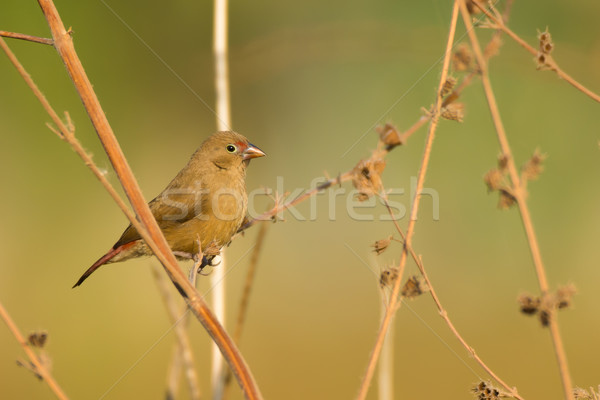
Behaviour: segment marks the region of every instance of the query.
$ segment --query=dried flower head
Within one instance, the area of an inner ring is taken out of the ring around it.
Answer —
[[[598,397],[594,396],[593,389],[589,388],[593,391],[591,393],[584,389],[583,388],[575,387],[572,392],[575,400],[596,400],[597,398]]]
[[[378,194],[382,188],[381,175],[385,167],[385,161],[378,157],[372,157],[371,159],[365,160],[361,160],[353,170],[353,184],[359,192],[357,197],[359,201],[363,201],[374,195]]]
[[[545,327],[549,326],[552,314],[552,311],[548,309],[541,309],[539,315],[540,321],[543,327]]]
[[[464,117],[464,103],[451,103],[446,106],[441,108],[441,117],[446,119],[455,121],[462,122]]]
[[[576,287],[572,284],[567,285],[558,288],[554,296],[557,309],[562,309],[570,307],[572,302],[572,298],[576,293]]]
[[[450,76],[448,76],[442,87],[441,93],[441,97],[444,97],[450,93],[451,93],[455,86],[457,82],[457,78]]]
[[[551,34],[549,32],[547,27],[546,30],[543,32],[538,31],[539,47],[539,51],[544,54],[550,54],[554,48],[554,44],[552,40]]]
[[[429,287],[423,278],[419,276],[410,276],[407,280],[401,290],[401,294],[403,297],[412,299],[424,293],[425,292],[429,291]]]
[[[509,397],[508,394],[500,390],[495,387],[488,381],[483,381],[478,383],[475,387],[472,388],[472,392],[476,395],[477,399],[486,400],[498,400],[502,397]]]
[[[503,209],[507,209],[515,205],[516,203],[516,197],[512,194],[511,190],[505,187],[499,189],[500,197],[499,196],[498,208]]]
[[[482,11],[474,4],[477,3],[482,6],[485,6],[485,2],[482,0],[467,0],[466,4],[469,14],[474,15],[478,14]]]
[[[537,148],[534,153],[530,159],[523,165],[522,170],[522,178],[527,181],[529,181],[537,179],[543,170],[543,162],[547,157],[547,155],[543,154]]]
[[[397,268],[393,267],[389,267],[382,271],[380,275],[380,286],[383,290],[385,287],[389,287],[392,286],[397,279],[398,277],[398,272]]]
[[[453,71],[464,71],[472,69],[473,57],[470,48],[466,43],[462,43],[457,46],[456,51],[452,54]]]
[[[540,307],[540,301],[539,297],[535,297],[531,295],[527,294],[521,294],[517,300],[519,304],[521,312],[528,315],[532,315],[538,312]]]
[[[486,173],[484,177],[484,181],[488,188],[488,192],[499,190],[503,186],[504,182],[504,175],[499,169],[493,168]]]
[[[388,150],[398,145],[402,145],[403,144],[401,135],[394,125],[387,123],[385,125],[376,127],[376,131],[378,132],[381,142],[385,144]]]
[[[539,51],[536,57],[535,58],[536,67],[535,68],[539,71],[543,71],[547,70],[552,69],[552,65],[550,63],[550,58],[551,58],[549,54],[541,53],[543,52]]]
[[[500,49],[502,45],[502,39],[498,36],[493,36],[489,43],[486,46],[484,50],[484,56],[487,60],[488,59],[498,54]]]
[[[378,255],[379,255],[385,251],[393,239],[393,236],[390,235],[388,238],[379,240],[375,242],[372,246],[374,249],[373,251]]]
[[[39,331],[37,332],[33,332],[28,335],[28,344],[32,346],[32,347],[36,347],[43,348],[47,340],[48,334],[46,331]]]
[[[508,160],[508,156],[505,154],[500,154],[498,157],[498,166],[499,170],[503,172],[507,172]]]

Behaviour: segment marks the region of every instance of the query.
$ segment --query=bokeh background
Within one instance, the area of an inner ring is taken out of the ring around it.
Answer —
[[[152,258],[104,267],[79,289],[70,288],[83,271],[112,245],[126,224],[125,218],[76,155],[46,127],[47,116],[4,55],[0,55],[0,210],[0,298],[24,333],[46,328],[54,375],[73,399],[162,399],[174,336],[151,273]],[[263,149],[269,156],[251,163],[247,188],[276,187],[277,177],[282,177],[285,190],[308,187],[315,177],[347,171],[376,146],[376,123],[393,122],[402,130],[410,126],[432,102],[449,23],[451,1],[311,1],[231,2],[230,7],[230,62],[233,127]],[[290,216],[268,228],[241,347],[267,399],[343,399],[355,396],[378,330],[381,300],[378,271],[400,258],[401,246],[393,243],[384,255],[376,257],[369,245],[394,233],[392,223],[378,220],[385,211],[382,206],[357,211],[376,220],[355,222],[346,211],[346,197],[323,194],[314,203],[315,220],[301,222]],[[425,186],[439,194],[439,221],[432,216],[433,201],[424,198],[413,245],[423,259],[439,295],[460,332],[492,369],[529,399],[560,399],[562,391],[549,333],[534,319],[519,314],[516,299],[521,292],[538,293],[537,282],[518,212],[497,210],[497,195],[488,193],[481,177],[495,165],[499,150],[479,81],[463,93],[467,113],[464,123],[441,121]],[[156,195],[185,163],[198,144],[215,129],[213,75],[211,50],[212,6],[211,1],[55,1],[65,25],[73,28],[76,48],[147,199]],[[551,286],[574,283],[579,291],[570,310],[560,312],[559,321],[575,385],[597,387],[600,349],[599,191],[599,105],[549,72],[537,72],[531,56],[507,38],[501,52],[491,63],[491,77],[517,163],[522,165],[537,147],[548,155],[542,177],[529,185],[529,202]],[[469,388],[486,376],[450,333],[427,295],[403,305],[394,323],[395,398],[470,398]],[[509,26],[535,46],[537,30],[549,27],[556,44],[555,58],[564,69],[593,90],[600,91],[600,3],[588,0],[515,3]],[[56,109],[70,111],[80,139],[114,184],[118,183],[57,54],[51,47],[10,40],[9,44]],[[0,398],[52,399],[49,389],[14,361],[25,356],[4,325],[0,323]],[[386,187],[407,190],[393,199],[409,207],[411,177],[416,176],[425,138],[424,129],[391,153],[383,176]],[[252,228],[227,249],[228,326],[232,326],[257,229]],[[48,27],[35,1],[3,0],[0,6],[0,29],[48,37]],[[210,340],[195,321],[190,328],[204,393],[209,393]],[[261,212],[273,204],[262,196],[254,206]],[[312,205],[306,202],[297,209],[308,217]],[[209,279],[202,279],[200,291],[210,292]],[[330,201],[336,206],[336,220],[329,218]],[[229,398],[242,398],[236,387]],[[375,385],[368,398],[378,398]],[[407,273],[417,272],[409,261]]]

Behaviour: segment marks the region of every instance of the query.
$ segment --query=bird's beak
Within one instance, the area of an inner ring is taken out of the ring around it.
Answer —
[[[250,143],[249,143],[247,148],[243,151],[243,160],[249,160],[253,158],[261,157],[266,155],[264,152],[257,147]]]

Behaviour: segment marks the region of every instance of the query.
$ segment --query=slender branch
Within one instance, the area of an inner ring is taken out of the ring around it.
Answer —
[[[4,37],[11,38],[28,41],[43,44],[49,45],[53,45],[54,43],[53,39],[43,38],[14,32],[0,31],[0,36]]]
[[[38,99],[57,127],[58,131],[49,126],[58,137],[68,143],[84,162],[109,193],[118,206],[139,232],[146,232],[145,227],[136,219],[135,215],[128,207],[108,180],[105,175],[95,163],[91,157],[85,150],[74,134],[74,129],[71,123],[65,124],[52,107],[44,95],[7,45],[4,40],[0,38],[0,45],[19,73]]]
[[[489,375],[509,392],[511,397],[520,400],[524,400],[517,392],[515,388],[510,386],[501,379],[498,375],[494,373],[492,369],[486,365],[482,359],[476,353],[474,348],[470,346],[460,334],[450,319],[446,310],[442,305],[429,278],[421,258],[417,255],[411,245],[408,249],[411,256],[415,262],[429,289],[430,294],[442,318],[446,323],[453,334],[454,334],[461,344],[475,360]],[[396,219],[392,209],[388,202],[387,196],[381,196],[382,199],[391,217],[397,231],[399,233],[403,240],[405,240],[405,236]]]
[[[234,340],[238,343],[240,342],[243,329],[247,314],[251,292],[253,286],[260,255],[268,227],[268,223],[262,223],[256,239],[256,243],[252,253],[240,302],[238,315],[233,335]]]
[[[594,100],[600,103],[600,96],[580,83],[559,67],[554,58],[549,55],[546,55],[545,63],[549,69],[553,71],[562,79],[566,81],[578,90],[582,92]],[[500,29],[504,32],[536,58],[538,54],[538,50],[531,46],[505,25],[505,23],[499,19],[492,13],[486,9],[476,1],[472,4],[474,4]]]
[[[216,120],[217,130],[222,131],[231,130],[231,111],[228,58],[228,0],[214,0],[213,29],[213,49],[215,72]],[[210,279],[213,289],[211,293],[212,303],[217,318],[224,323],[226,314],[226,259],[225,254],[223,250],[221,265],[212,272]],[[223,359],[217,347],[212,345],[211,366],[212,397],[219,400],[222,396],[224,389]]]
[[[513,195],[518,205],[522,221],[529,245],[542,297],[549,296],[549,288],[545,270],[542,260],[539,246],[526,200],[526,192],[513,158],[490,81],[488,72],[487,63],[483,55],[468,12],[465,3],[461,0],[461,10],[463,19],[478,63],[481,71],[481,76],[484,90],[497,135],[503,155],[507,161],[507,167],[513,188]],[[563,385],[565,399],[573,399],[572,383],[567,363],[567,359],[556,318],[556,310],[551,310],[549,321],[551,335]]]
[[[23,349],[34,367],[37,374],[45,381],[56,397],[62,400],[68,400],[67,396],[46,367],[40,360],[36,354],[28,344],[20,332],[17,326],[1,302],[0,303],[0,318],[2,318],[11,332]]]
[[[241,336],[246,318],[252,289],[258,264],[258,260],[261,252],[268,227],[268,222],[263,222],[260,227],[256,240],[256,243],[251,255],[250,261],[240,301],[239,309],[233,336],[234,341],[239,345],[241,340]],[[223,394],[221,398],[223,399],[227,398],[228,388],[230,387],[231,377],[231,371],[226,371]]]
[[[171,324],[174,325],[175,334],[177,339],[178,353],[185,370],[185,375],[187,379],[191,399],[198,400],[201,398],[201,392],[198,383],[198,375],[196,371],[192,348],[184,321],[185,318],[180,316],[178,308],[175,299],[170,292],[163,274],[154,266],[152,271],[164,304],[167,310]],[[174,385],[169,385],[169,391],[172,392]],[[172,398],[176,398],[174,392]]]
[[[232,368],[246,397],[250,399],[258,399],[263,398],[246,363],[237,348],[199,294],[186,278],[185,274],[180,270],[168,244],[142,195],[138,184],[127,162],[96,96],[91,84],[75,51],[70,33],[65,28],[52,0],[37,0],[49,25],[55,43],[55,47],[61,57],[78,92],[89,116],[132,206],[141,222],[146,226],[147,232],[139,232],[164,267],[170,278],[205,329],[219,346],[224,356]]]
[[[435,104],[433,108],[431,121],[429,125],[428,133],[418,176],[415,196],[412,202],[410,218],[408,225],[405,243],[398,268],[398,278],[395,282],[386,312],[380,326],[375,345],[372,351],[365,375],[363,378],[357,399],[361,400],[365,399],[373,376],[386,334],[399,304],[399,295],[402,277],[406,263],[408,250],[411,246],[413,236],[422,192],[436,129],[438,124],[442,103],[442,88],[447,78],[450,63],[452,46],[455,34],[460,0],[455,0],[454,2],[448,37],[439,84],[435,96]]]

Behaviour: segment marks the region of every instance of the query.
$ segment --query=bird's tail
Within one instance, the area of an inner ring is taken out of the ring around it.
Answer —
[[[114,257],[121,252],[135,244],[135,241],[110,249],[104,256],[103,256],[95,262],[92,266],[88,268],[85,272],[79,279],[72,288],[79,286],[94,272],[101,266],[109,262]]]

